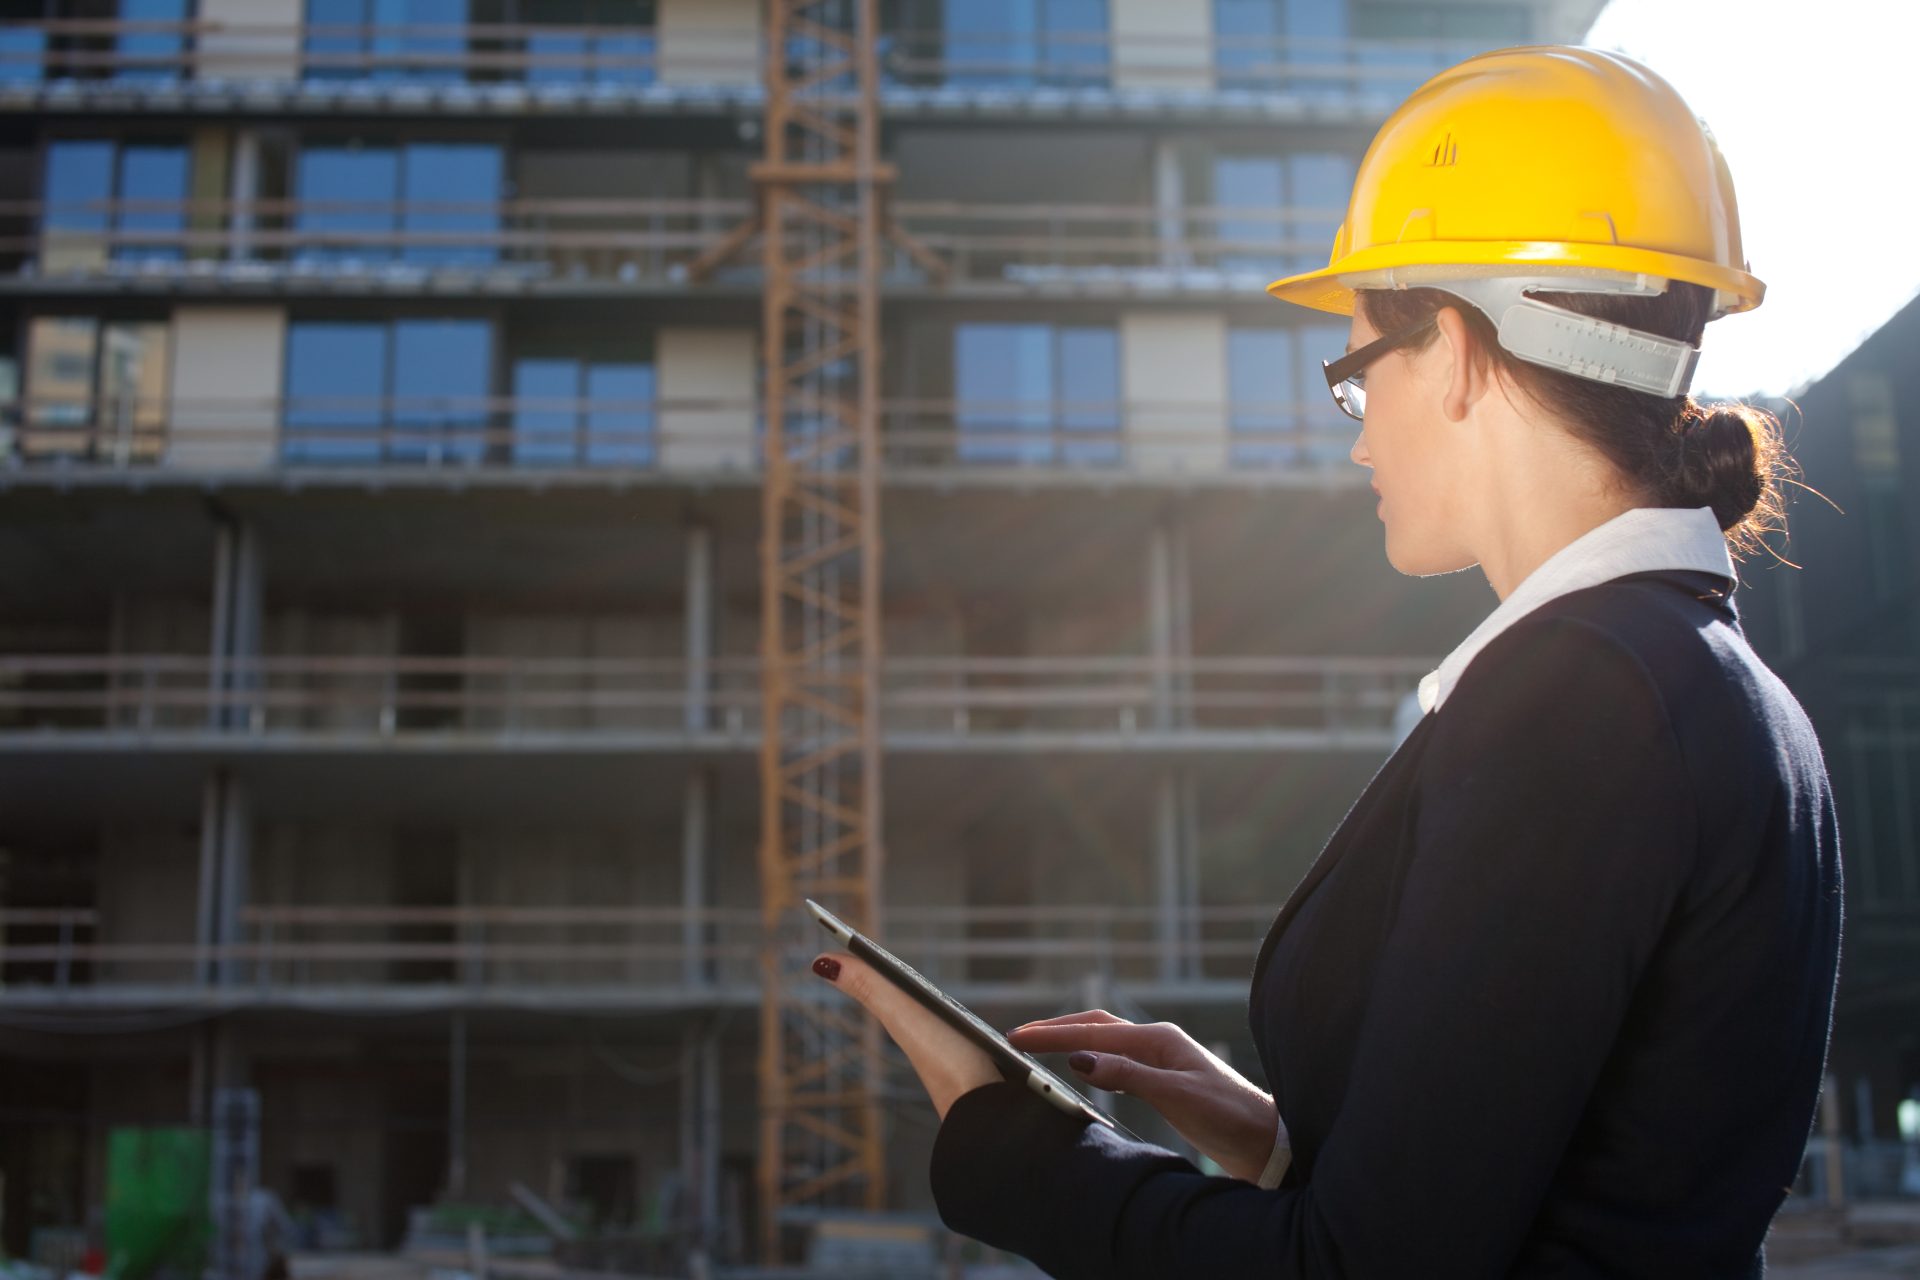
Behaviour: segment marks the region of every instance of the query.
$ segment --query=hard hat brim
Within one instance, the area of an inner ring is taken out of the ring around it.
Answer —
[[[1324,268],[1275,280],[1266,291],[1284,301],[1335,314],[1352,315],[1355,289],[1409,287],[1472,276],[1501,275],[1637,276],[1686,281],[1716,290],[1720,296],[1715,314],[1728,314],[1758,307],[1765,293],[1765,284],[1747,272],[1685,256],[1621,245],[1550,241],[1441,241],[1417,240],[1377,246],[1352,252]]]

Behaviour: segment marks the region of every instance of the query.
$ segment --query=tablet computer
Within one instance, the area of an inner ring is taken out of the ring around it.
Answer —
[[[987,1053],[1010,1079],[1022,1079],[1030,1089],[1060,1109],[1138,1140],[1136,1135],[1095,1107],[1090,1101],[1028,1054],[1012,1046],[1005,1036],[928,981],[920,973],[809,898],[805,904],[816,919],[844,948],[864,961]]]

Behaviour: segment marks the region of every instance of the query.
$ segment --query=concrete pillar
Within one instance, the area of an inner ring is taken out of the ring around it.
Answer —
[[[243,128],[235,134],[228,197],[230,202],[229,255],[235,261],[246,260],[252,256],[252,233],[255,227],[254,205],[260,194],[260,135],[256,130]]]
[[[683,800],[682,881],[684,980],[690,987],[704,984],[714,978],[714,967],[700,951],[712,934],[702,914],[711,903],[708,849],[711,780],[707,771],[696,769],[688,775]]]
[[[721,1045],[717,1027],[710,1024],[702,1039],[700,1051],[701,1111],[699,1146],[702,1154],[699,1196],[699,1224],[698,1239],[709,1258],[719,1243],[721,1214],[720,1187],[722,1101]]]
[[[685,659],[686,663],[686,697],[685,727],[693,734],[710,728],[710,660],[714,651],[712,534],[708,527],[697,525],[689,528],[687,534]]]
[[[207,235],[207,240],[192,247],[187,254],[191,259],[214,259],[221,256],[218,233],[224,220],[217,203],[228,196],[229,134],[225,128],[212,127],[195,129],[191,138],[191,197],[198,207],[189,214],[186,224],[192,233]]]
[[[465,1195],[467,1175],[467,1023],[464,1011],[456,1010],[451,1014],[449,1076],[448,1151],[447,1192],[450,1198],[457,1199]]]
[[[1197,785],[1191,769],[1183,768],[1178,771],[1178,789],[1182,872],[1181,901],[1185,911],[1183,915],[1186,963],[1185,976],[1196,980],[1204,975],[1199,947],[1203,934],[1197,914],[1202,901],[1200,876],[1201,852]]]
[[[219,941],[220,876],[221,838],[224,816],[224,797],[227,781],[226,771],[216,769],[207,776],[202,789],[199,875],[195,940],[198,948],[209,948]],[[205,985],[214,981],[216,975],[213,962],[203,949],[195,967],[195,982]]]
[[[229,944],[244,939],[241,912],[248,899],[252,816],[250,797],[245,786],[227,774],[220,805],[221,816],[217,921],[218,941]],[[228,956],[219,966],[222,982],[233,983],[243,980],[252,962]]]
[[[1166,982],[1176,981],[1181,973],[1181,907],[1182,903],[1181,840],[1178,787],[1172,771],[1162,771],[1156,783],[1155,806],[1155,854],[1156,932],[1159,981]]]
[[[254,660],[262,655],[264,622],[264,579],[263,548],[257,525],[243,521],[238,527],[233,564],[233,584],[231,600],[231,645],[228,656],[235,666],[233,688],[241,695],[231,709],[231,724],[237,728],[248,727],[254,714],[249,695],[264,684]]]
[[[1159,472],[1217,473],[1225,468],[1228,459],[1226,341],[1226,317],[1219,313],[1153,311],[1124,314],[1121,319],[1122,370],[1129,458],[1136,469]]]
[[[233,568],[236,553],[237,529],[231,521],[223,519],[216,523],[212,580],[211,633],[209,638],[208,727],[217,729],[226,723],[224,692],[228,684],[229,664],[227,656],[231,649]]]
[[[1163,267],[1176,268],[1189,266],[1186,204],[1179,148],[1175,140],[1163,137],[1155,140],[1153,152],[1154,192],[1160,250],[1160,262]]]
[[[1158,521],[1150,532],[1146,560],[1146,591],[1147,633],[1151,663],[1150,677],[1153,694],[1152,722],[1156,729],[1170,729],[1174,722],[1174,693],[1172,665],[1174,638],[1171,555],[1166,524]]]
[[[172,366],[168,391],[170,428],[163,466],[216,470],[255,469],[272,466],[278,458],[279,404],[283,394],[287,314],[283,307],[176,306],[172,316]]]
[[[1117,89],[1175,90],[1209,90],[1213,87],[1212,4],[1174,4],[1161,0],[1111,0],[1110,13],[1113,47],[1113,83]]]

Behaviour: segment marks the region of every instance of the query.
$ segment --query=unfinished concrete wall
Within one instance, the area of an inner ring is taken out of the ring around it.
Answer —
[[[750,328],[661,329],[655,339],[660,404],[660,427],[664,437],[660,455],[662,467],[669,470],[744,470],[754,466],[755,380],[758,334]]]
[[[655,826],[589,827],[525,826],[463,830],[458,838],[465,865],[470,905],[513,907],[677,907],[680,902],[679,830],[676,824]],[[535,958],[489,960],[487,982],[571,984],[619,982],[680,982],[683,964],[677,953],[648,958],[640,956],[558,961]],[[623,947],[632,943],[678,946],[681,930],[674,924],[639,926],[623,923],[542,924],[488,925],[486,936],[492,941],[531,946],[585,945]]]
[[[205,30],[195,40],[195,78],[205,80],[267,79],[290,80],[299,77],[299,41],[303,15],[303,0],[200,0],[197,17]]]
[[[286,340],[286,310],[281,307],[177,307],[173,313],[173,361],[169,398],[169,433],[164,465],[222,470],[266,467],[278,458],[279,401],[283,391],[283,369]]]
[[[253,906],[362,907],[390,904],[393,898],[393,859],[401,853],[393,831],[387,827],[281,822],[259,825],[252,849],[249,901]],[[384,982],[391,976],[390,962],[384,959],[318,960],[290,959],[271,963],[276,979],[305,984]],[[390,936],[387,928],[304,925],[245,928],[245,936],[277,946],[306,943],[381,942]]]
[[[195,942],[198,899],[199,837],[190,825],[114,825],[103,828],[99,846],[97,901],[99,914],[98,941],[110,945],[190,947]],[[109,961],[95,966],[96,983],[182,983],[192,981],[193,966],[184,954],[177,959],[145,958]]]
[[[531,673],[516,677],[480,673],[469,680],[470,690],[487,698],[465,709],[463,724],[467,729],[547,731],[598,729],[658,729],[680,723],[681,713],[673,707],[649,705],[638,695],[679,692],[675,676],[611,667],[597,671],[583,666],[581,670]],[[471,657],[548,660],[677,660],[683,657],[685,622],[679,614],[522,614],[472,613],[464,621],[466,652]],[[538,699],[555,699],[555,705],[543,705]]]
[[[1129,461],[1138,469],[1156,471],[1218,472],[1227,462],[1226,318],[1219,313],[1145,311],[1124,314],[1121,319],[1121,361]]]
[[[760,76],[761,4],[758,0],[659,0],[657,20],[660,82],[668,84],[749,86],[757,84]]]
[[[1212,4],[1170,4],[1162,0],[1111,0],[1110,23],[1113,36],[1113,82],[1116,89],[1174,89],[1209,90],[1213,87],[1212,58]]]
[[[380,1108],[382,1071],[391,1070],[349,1039],[311,1028],[297,1051],[285,1045],[255,1063],[250,1082],[261,1097],[260,1171],[262,1184],[279,1193],[291,1211],[299,1208],[291,1198],[297,1171],[304,1167],[331,1169],[339,1213],[361,1249],[377,1248],[382,1242],[373,1236],[381,1217],[383,1132],[387,1118]]]
[[[277,706],[264,713],[269,728],[377,732],[391,699],[387,674],[377,664],[367,671],[339,670],[299,675],[275,674],[270,687],[301,694],[302,705]],[[370,615],[324,614],[295,609],[276,612],[265,621],[263,653],[271,656],[326,657],[391,657],[398,652],[398,620],[394,614]]]

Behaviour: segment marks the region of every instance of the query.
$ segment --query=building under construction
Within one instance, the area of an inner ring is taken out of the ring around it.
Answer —
[[[544,1203],[666,1258],[796,1257],[811,1224],[851,1210],[930,1214],[925,1172],[935,1119],[910,1072],[805,964],[819,947],[794,907],[820,897],[1002,1026],[1091,1005],[1175,1021],[1249,1071],[1245,984],[1263,929],[1402,730],[1412,686],[1493,604],[1478,574],[1409,582],[1387,566],[1364,472],[1319,374],[1346,327],[1270,301],[1264,283],[1325,259],[1358,159],[1382,117],[1429,73],[1489,46],[1580,39],[1601,0],[48,0],[0,27],[0,396],[0,1045],[0,1244],[18,1255],[39,1230],[87,1227],[103,1201],[108,1132],[142,1124],[246,1130],[216,1180],[272,1188],[319,1245],[395,1247],[423,1205]]]

